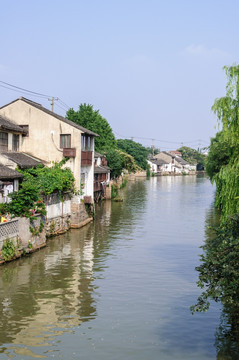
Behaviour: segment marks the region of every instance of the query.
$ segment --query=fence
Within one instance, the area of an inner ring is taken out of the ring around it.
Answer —
[[[12,238],[17,237],[19,234],[19,228],[18,219],[14,220],[12,220],[4,223],[0,223],[0,249],[2,246],[3,242],[7,237]]]

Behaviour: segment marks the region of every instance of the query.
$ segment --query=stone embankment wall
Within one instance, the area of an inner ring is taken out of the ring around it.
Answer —
[[[146,171],[142,171],[138,172],[129,174],[129,181],[133,181],[137,178],[145,178],[147,176]]]
[[[71,228],[79,228],[85,225],[91,221],[94,219],[90,216],[89,216],[83,203],[78,203],[73,201],[71,205]]]
[[[0,223],[0,249],[1,250],[4,242],[10,240],[14,245],[16,249],[15,253],[11,260],[13,260],[27,253],[31,253],[42,247],[46,246],[46,238],[63,233],[72,228],[80,228],[94,219],[89,216],[84,204],[80,201],[78,197],[71,199],[69,195],[65,196],[63,201],[56,195],[45,197],[44,201],[46,205],[47,214],[46,216],[34,215],[36,219],[22,218],[16,218],[5,223]],[[1,252],[0,252],[0,264],[5,262]]]
[[[110,180],[108,185],[106,186],[105,191],[105,198],[106,200],[110,200],[112,196],[112,192],[111,185],[114,183],[112,182],[114,181]]]
[[[8,240],[12,243],[15,248],[15,251],[13,255],[11,260],[14,260],[20,257],[24,254],[33,252],[42,247],[46,246],[46,234],[44,226],[44,218],[39,215],[36,215],[36,219],[33,220],[28,218],[17,218],[8,222],[0,224],[0,249],[2,249],[3,244]],[[4,258],[1,252],[0,257],[0,264],[5,262]]]
[[[44,201],[46,208],[47,214],[45,218],[45,228],[47,237],[56,235],[61,234],[65,232],[70,228],[71,220],[71,199],[69,194],[64,194],[64,198],[61,200],[58,194],[52,194],[52,195],[44,197]]]

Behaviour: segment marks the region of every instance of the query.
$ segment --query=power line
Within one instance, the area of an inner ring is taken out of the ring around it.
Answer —
[[[205,140],[200,140],[186,141],[171,141],[159,139],[155,139],[155,137],[153,140],[157,142],[172,144],[180,144],[181,146],[182,142],[184,144],[194,144],[192,143],[198,144],[199,141],[207,144],[209,142],[203,141]],[[133,139],[131,138],[138,139],[152,141],[152,139],[152,138],[141,137],[133,136],[126,136],[118,133],[114,131],[117,135],[127,139]]]
[[[13,85],[0,80],[0,83],[4,84],[8,86],[12,87],[25,92],[33,94],[40,96],[50,98],[48,97],[52,97],[49,95],[43,94],[29,90]]]
[[[66,111],[66,108],[64,108],[57,103],[54,104],[63,110]],[[69,109],[68,107],[67,110]]]
[[[54,108],[55,101],[59,101],[63,107],[62,107],[59,105],[58,105],[61,109],[65,111],[70,109],[70,107],[59,98],[57,97],[33,91],[17,86],[0,80],[0,86],[9,90],[11,90],[19,93],[20,90],[24,95],[30,95],[34,97],[42,98],[46,99],[51,102],[52,108],[52,112]]]
[[[68,111],[70,109],[70,105],[69,107],[66,103],[64,103],[59,97],[58,100],[61,104],[67,108]]]
[[[6,88],[6,89],[14,91],[18,93],[19,93],[19,90],[13,89],[15,88],[10,88],[6,86],[0,84],[0,87]],[[43,97],[39,95],[35,95],[31,94],[32,97],[42,98]],[[25,93],[22,89],[21,91],[22,91],[24,95],[31,95],[29,93]]]

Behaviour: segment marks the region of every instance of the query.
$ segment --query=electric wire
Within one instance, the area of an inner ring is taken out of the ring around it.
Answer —
[[[0,84],[0,87],[5,88],[9,90],[14,91],[18,93],[19,93],[19,90],[13,89],[15,88],[10,88],[6,86]],[[38,95],[31,94],[32,97],[42,98],[42,96]],[[25,95],[30,95],[29,93],[25,93],[22,89],[21,92],[22,93]]]
[[[25,95],[30,95],[34,97],[47,99],[48,100],[55,99],[53,100],[59,101],[59,103],[55,102],[54,104],[60,108],[65,111],[70,109],[70,106],[69,106],[59,98],[50,95],[44,94],[26,89],[0,80],[0,87],[17,92],[21,91]],[[191,141],[170,141],[166,140],[149,138],[145,137],[131,136],[127,136],[120,134],[115,131],[114,132],[114,133],[122,138],[131,139],[148,140],[162,143],[173,144],[177,144],[182,146],[182,144],[193,144],[202,145],[202,143],[207,144],[208,146],[208,142],[200,139]],[[162,148],[167,148],[169,147],[165,147],[159,146]]]
[[[55,101],[54,105],[55,105],[65,111],[66,111],[66,108],[64,108],[57,103]],[[67,108],[67,110],[68,110],[68,109]]]
[[[25,92],[33,94],[44,97],[48,98],[53,96],[43,94],[29,90],[16,86],[6,82],[0,80],[0,84],[1,83],[8,86],[12,87]]]
[[[0,80],[0,87],[6,88],[6,89],[14,91],[19,93],[19,91],[25,95],[30,95],[34,97],[43,98],[49,100],[53,98],[55,101],[59,101],[63,107],[62,107],[58,105],[61,109],[65,110],[69,110],[70,108],[70,106],[69,106],[59,98],[54,96],[49,95],[33,91],[17,86]]]

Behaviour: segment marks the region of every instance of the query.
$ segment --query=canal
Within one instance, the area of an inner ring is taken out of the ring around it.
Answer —
[[[66,234],[49,240],[47,247],[29,257],[8,264],[0,268],[0,359],[60,358],[66,360],[74,359],[121,360],[182,360],[208,360],[217,358],[217,351],[215,334],[220,324],[221,306],[213,303],[208,313],[191,314],[189,307],[195,303],[200,291],[196,286],[197,276],[195,268],[199,263],[200,248],[207,235],[207,226],[215,221],[215,214],[213,206],[214,189],[206,177],[184,176],[180,177],[160,177],[130,182],[122,192],[123,202],[103,202],[97,206],[95,222],[79,230],[72,230]]]

